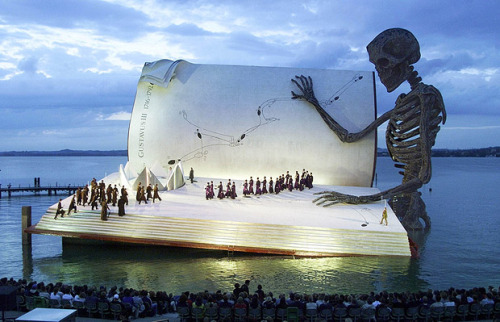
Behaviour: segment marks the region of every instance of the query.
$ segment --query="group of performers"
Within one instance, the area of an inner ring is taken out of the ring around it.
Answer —
[[[84,188],[78,188],[72,197],[67,212],[63,210],[62,203],[61,205],[62,199],[60,198],[54,219],[57,219],[58,216],[64,217],[65,213],[68,217],[72,211],[77,212],[77,206],[83,206],[90,205],[92,210],[98,210],[100,204],[101,207],[101,220],[107,220],[110,213],[109,203],[113,206],[118,206],[118,216],[125,216],[125,205],[128,205],[128,193],[125,187],[121,187],[121,195],[118,199],[118,189],[115,184],[113,188],[110,183],[107,187],[103,180],[99,184],[94,177],[88,186],[87,184]],[[89,190],[90,192],[90,201],[89,198]]]
[[[230,178],[226,186],[226,190],[224,192],[222,182],[221,180],[218,187],[218,191],[217,198],[221,199],[228,198],[234,199],[237,197],[236,190],[235,181],[231,182]],[[213,181],[209,182],[207,182],[207,185],[205,189],[206,194],[206,198],[207,200],[215,198],[214,197],[214,190]]]
[[[113,204],[111,205],[116,206],[119,201],[118,196],[118,189],[115,184],[113,188],[110,183],[107,187],[103,180],[99,184],[94,177],[90,183],[90,188],[87,184],[84,188],[78,188],[75,194],[76,201],[77,205],[81,205],[84,206],[88,204],[92,207],[92,210],[98,209],[98,205],[103,203],[104,201],[108,204]],[[123,186],[121,189],[121,195],[120,199],[124,199],[126,204],[128,205],[128,193]],[[90,193],[90,201],[89,198],[89,191]]]
[[[159,195],[159,191],[158,184],[155,184],[154,188],[150,183],[147,187],[143,186],[141,182],[140,181],[137,188],[136,199],[139,203],[140,205],[143,200],[146,204],[148,200],[153,199],[153,204],[157,198],[160,202],[162,200],[160,196]]]
[[[268,182],[265,175],[261,182],[258,176],[255,182],[255,192],[254,189],[254,181],[252,176],[243,183],[243,195],[247,196],[252,194],[256,195],[260,195],[269,193],[273,193],[277,194],[285,190],[293,191],[294,190],[298,190],[302,191],[306,187],[310,189],[313,187],[313,174],[303,169],[301,176],[297,170],[295,174],[295,181],[288,171],[286,173],[276,177],[276,182],[270,177]],[[237,197],[235,183],[235,182],[230,179],[226,185],[226,190],[223,189],[224,187],[221,180],[218,186],[217,198],[221,199],[228,198],[234,199]],[[207,183],[205,190],[207,200],[214,198],[215,194],[213,181]]]

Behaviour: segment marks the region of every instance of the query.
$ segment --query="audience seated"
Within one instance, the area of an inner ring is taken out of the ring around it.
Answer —
[[[174,313],[177,307],[199,307],[205,310],[207,307],[257,309],[285,309],[289,307],[298,307],[301,316],[305,316],[306,310],[315,310],[319,312],[324,309],[333,310],[341,308],[370,308],[375,309],[375,317],[379,317],[379,312],[400,308],[407,310],[412,308],[433,307],[466,306],[470,308],[470,303],[481,306],[495,304],[500,302],[500,289],[479,287],[468,290],[451,288],[447,290],[443,290],[394,293],[383,291],[379,293],[372,292],[368,294],[312,294],[290,293],[288,303],[284,294],[279,295],[278,301],[274,299],[271,291],[263,298],[262,286],[251,295],[237,287],[238,298],[231,292],[224,293],[220,291],[213,293],[206,291],[198,293],[186,292],[177,296],[161,291],[154,292],[145,290],[139,291],[132,289],[112,287],[108,293],[103,286],[98,291],[95,287],[62,285],[62,283],[48,284],[3,278],[0,281],[0,286],[18,286],[17,295],[26,297],[47,296],[60,302],[64,299],[73,302],[107,302],[120,303],[125,319],[132,317],[162,315],[166,313]],[[475,316],[466,314],[465,319],[473,320]],[[487,317],[480,313],[479,318]]]

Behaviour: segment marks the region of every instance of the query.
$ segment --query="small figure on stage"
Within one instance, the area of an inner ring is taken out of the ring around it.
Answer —
[[[192,184],[194,180],[194,171],[192,167],[191,168],[189,174],[189,178],[191,182]]]
[[[107,221],[109,216],[109,212],[108,212],[110,209],[106,200],[104,198],[101,203],[101,208],[102,206],[101,213],[101,220],[103,221]]]
[[[77,205],[81,205],[82,203],[82,190],[79,186],[76,192],[76,195]]]
[[[121,198],[123,198],[125,202],[125,205],[129,206],[128,205],[128,193],[125,187],[122,187],[121,190]]]
[[[243,185],[243,194],[245,197],[249,194],[248,187],[248,183],[246,179],[245,180],[245,181]]]
[[[305,169],[301,177],[299,186],[299,190],[302,191],[303,191],[305,186],[306,180],[306,174]]]
[[[136,197],[136,201],[139,201],[140,203],[141,197],[141,192],[142,188],[141,183],[140,181],[137,188]]]
[[[232,187],[231,183],[231,179],[230,178],[226,186],[226,191],[225,196],[228,198],[232,197],[231,196],[231,191]]]
[[[65,212],[62,207],[62,199],[59,199],[59,200],[56,212],[54,219],[57,219],[58,215],[61,215],[61,217],[64,217],[64,214]]]
[[[91,210],[98,209],[97,194],[98,193],[93,193],[95,194],[92,194],[91,200],[90,202],[91,206]],[[95,190],[94,188],[93,192]]]
[[[385,206],[382,214],[382,218],[380,222],[380,224],[383,224],[384,220],[385,222],[386,227],[388,225],[387,218],[387,209]]]
[[[113,189],[111,185],[110,183],[106,189],[106,194],[107,202],[110,203],[112,202],[112,195]]]
[[[295,182],[294,187],[297,191],[299,189],[300,183],[300,176],[297,170],[295,176]]]
[[[115,183],[112,193],[112,205],[115,206],[116,206],[118,197],[118,190],[116,185]]]
[[[160,201],[162,200],[159,195],[159,191],[158,184],[155,184],[155,186],[153,190],[153,202],[154,204],[156,198],[157,199]]]
[[[139,203],[140,205],[142,201],[144,201],[146,205],[147,203],[147,202],[145,190],[146,187],[142,187],[139,193]]]
[[[146,199],[148,200],[152,199],[152,193],[153,189],[151,185],[152,184],[149,184],[146,189],[146,193],[147,195]]]
[[[125,199],[123,195],[122,195],[118,201],[118,215],[120,216],[124,216],[125,214]]]
[[[257,195],[261,195],[261,183],[259,179],[259,177],[257,177],[256,184],[256,190],[255,194]]]
[[[272,177],[270,177],[269,184],[269,193],[273,194],[272,193],[274,192],[273,187],[273,181]]]
[[[254,182],[252,178],[252,176],[250,176],[249,185],[249,189],[248,187],[249,194],[254,194],[254,190],[253,187]]]
[[[219,191],[218,192],[218,198],[220,199],[224,199],[225,197],[223,189],[223,185],[221,180],[220,183],[218,187]]]
[[[274,189],[275,190],[275,194],[279,194],[279,193],[281,190],[281,176],[278,176],[280,177],[276,179],[276,181]]]
[[[211,191],[210,193],[211,189],[210,184],[208,181],[205,189],[206,195],[206,200],[212,199],[211,198]]]
[[[84,207],[87,203],[88,201],[88,195],[89,189],[87,184],[83,189],[82,192],[82,197],[83,205]]]
[[[236,191],[235,182],[233,181],[231,189],[231,199],[235,199],[237,196]]]
[[[313,188],[313,176],[312,172],[311,172],[308,177],[306,181],[307,181],[308,187],[309,189]]]
[[[75,195],[73,195],[73,196],[70,203],[67,214],[69,216],[71,211],[74,210],[75,214],[77,211],[77,207],[75,203]]]
[[[266,194],[268,193],[267,188],[267,183],[266,176],[264,176],[262,183],[262,194]]]

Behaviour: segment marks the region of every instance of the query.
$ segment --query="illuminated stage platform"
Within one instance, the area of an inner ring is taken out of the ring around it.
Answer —
[[[91,211],[89,206],[79,208],[77,213],[54,220],[56,205],[52,206],[36,225],[28,228],[28,232],[84,239],[140,244],[172,246],[300,256],[411,256],[407,233],[398,220],[392,210],[388,207],[388,226],[379,224],[385,201],[362,205],[351,205],[343,204],[325,208],[317,206],[311,202],[315,197],[313,193],[328,190],[334,190],[351,194],[369,194],[379,190],[374,188],[334,186],[316,186],[311,190],[284,192],[259,196],[243,197],[241,193],[241,181],[236,180],[238,197],[234,199],[218,199],[206,200],[204,189],[207,179],[197,178],[198,182],[188,184],[178,189],[161,193],[162,202],[139,204],[131,197],[124,217],[117,216],[117,207],[111,207],[111,215],[107,221],[100,221],[100,211]],[[68,207],[71,198],[67,198],[63,203],[64,209]],[[209,179],[217,183],[220,179]]]

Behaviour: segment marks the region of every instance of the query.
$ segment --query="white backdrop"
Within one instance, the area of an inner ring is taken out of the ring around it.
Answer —
[[[138,173],[146,166],[151,167],[157,161],[167,170],[170,160],[181,160],[186,173],[192,166],[196,177],[246,179],[266,176],[274,178],[288,170],[292,174],[305,169],[313,173],[315,183],[332,185],[371,186],[373,177],[376,153],[376,132],[355,143],[342,143],[328,127],[313,107],[304,101],[291,99],[291,90],[298,92],[291,79],[300,74],[312,77],[316,96],[330,115],[351,132],[359,131],[376,118],[373,72],[219,65],[201,65],[180,61],[161,60],[153,63],[146,63],[138,86],[129,128],[128,147],[129,162]]]

